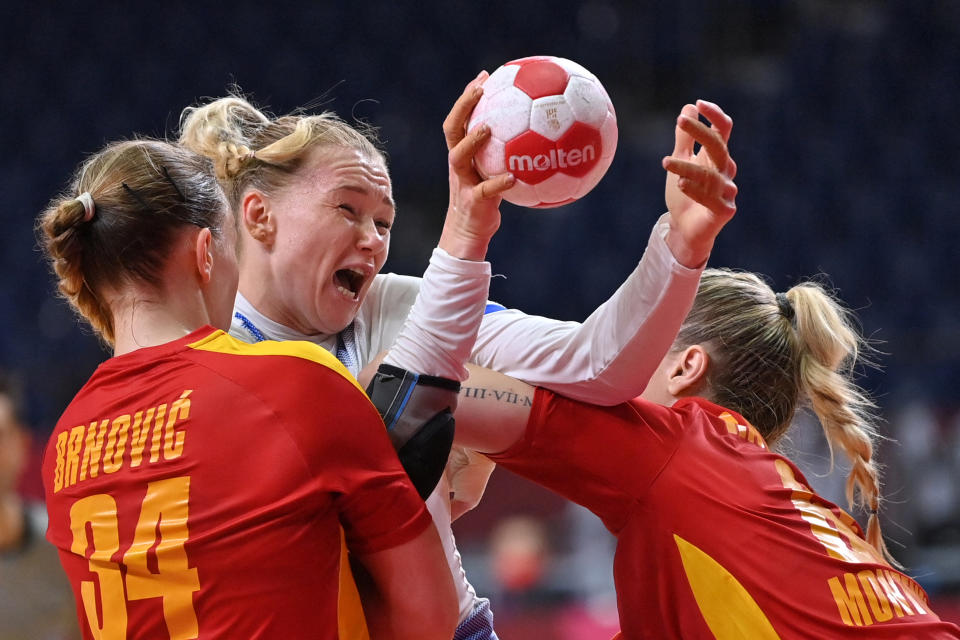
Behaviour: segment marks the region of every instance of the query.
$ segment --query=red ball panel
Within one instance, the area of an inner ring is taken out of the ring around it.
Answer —
[[[535,55],[516,59],[506,63],[504,66],[509,65],[522,65],[532,61],[547,61],[551,60],[555,58],[554,56],[544,55]]]
[[[579,178],[588,174],[601,159],[603,148],[600,132],[596,129],[578,122],[574,124],[556,143],[533,131],[528,131],[507,142],[504,148],[506,169],[522,182],[532,185],[538,184],[558,172]]]
[[[558,171],[555,160],[551,163],[551,158],[556,156],[556,143],[533,131],[528,131],[506,143],[505,148],[505,162],[507,170],[519,180],[530,185],[538,184]]]
[[[523,91],[533,99],[554,95],[562,95],[568,82],[568,74],[563,68],[550,60],[533,60],[523,63],[514,80],[514,85]]]
[[[570,176],[582,177],[589,173],[597,164],[602,157],[603,147],[602,139],[599,130],[581,122],[575,122],[555,143],[559,154],[558,161],[561,165],[560,171]]]

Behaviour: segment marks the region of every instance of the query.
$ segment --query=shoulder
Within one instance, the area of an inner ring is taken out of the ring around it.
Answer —
[[[330,378],[339,378],[362,392],[360,385],[344,366],[330,353],[318,345],[304,341],[277,341],[269,340],[253,343],[247,343],[222,332],[215,332],[187,346],[196,354],[210,354],[212,358],[221,360],[229,367],[243,367],[247,365],[260,369],[260,376],[264,377],[264,360],[270,360],[273,366],[282,368],[290,372],[296,371],[298,376],[290,376],[285,382],[295,385],[298,381],[304,382],[304,375],[309,382],[317,377]]]
[[[328,447],[344,441],[361,442],[373,433],[383,432],[382,420],[360,384],[336,358],[320,346],[304,341],[265,341],[249,344],[220,332],[188,345],[194,362],[211,371],[226,387],[237,402],[254,402],[274,415],[290,435],[308,449],[321,440]],[[341,429],[336,426],[350,424],[351,429]],[[318,428],[328,424],[332,428]]]

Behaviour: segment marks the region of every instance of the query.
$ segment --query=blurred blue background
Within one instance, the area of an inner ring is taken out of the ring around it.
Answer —
[[[885,527],[894,552],[952,616],[960,619],[960,499],[956,485],[960,463],[960,285],[956,263],[960,238],[960,132],[955,114],[960,97],[960,3],[945,1],[752,0],[651,2],[546,0],[473,2],[452,0],[411,3],[239,2],[217,6],[200,3],[34,3],[4,6],[1,50],[3,115],[0,178],[3,229],[0,280],[0,366],[21,372],[29,392],[29,417],[40,444],[65,405],[106,353],[57,298],[32,232],[35,218],[85,155],[116,138],[174,132],[182,108],[208,96],[220,96],[233,83],[278,114],[308,104],[379,125],[390,156],[398,214],[387,271],[420,274],[439,231],[446,204],[446,154],[440,123],[465,84],[479,71],[525,55],[552,54],[576,60],[598,76],[614,100],[621,132],[617,154],[605,180],[582,201],[548,212],[503,205],[503,227],[489,251],[496,274],[491,297],[532,313],[581,321],[616,288],[638,260],[653,222],[664,208],[661,157],[672,151],[673,121],[683,104],[702,97],[719,103],[735,120],[731,148],[738,165],[739,213],[720,236],[710,263],[762,272],[781,291],[801,278],[826,273],[883,353],[876,358],[883,370],[865,370],[864,385],[876,394],[887,421],[881,459],[887,465]],[[609,550],[603,543],[585,559],[577,537],[597,543],[588,519],[501,471],[494,474],[490,498],[456,525],[479,589],[507,594],[491,560],[491,541],[505,518],[532,513],[545,541],[544,571],[526,590],[531,609],[578,602],[609,592]],[[827,459],[814,427],[794,443],[822,492],[836,496],[836,478],[819,478]],[[601,566],[597,580],[575,566]]]

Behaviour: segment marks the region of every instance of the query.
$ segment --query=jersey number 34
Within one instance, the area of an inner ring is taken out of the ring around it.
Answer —
[[[186,476],[165,479],[149,483],[142,504],[132,543],[121,558],[127,572],[122,573],[120,564],[111,560],[120,548],[117,504],[109,494],[98,494],[85,497],[73,504],[70,511],[70,520],[73,537],[71,552],[87,557],[89,524],[93,549],[89,556],[89,569],[98,576],[102,615],[98,614],[96,586],[93,581],[81,581],[81,593],[84,609],[91,633],[98,640],[124,640],[127,632],[127,600],[161,598],[164,618],[171,640],[185,640],[198,637],[198,624],[192,594],[200,589],[197,569],[189,567],[184,545],[188,537],[187,525],[190,478]],[[148,551],[155,550],[156,571],[148,567]]]

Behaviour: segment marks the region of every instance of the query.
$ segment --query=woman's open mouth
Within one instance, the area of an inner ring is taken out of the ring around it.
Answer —
[[[333,279],[337,289],[344,296],[354,301],[359,300],[359,295],[367,276],[363,271],[356,269],[346,268],[335,271]]]

